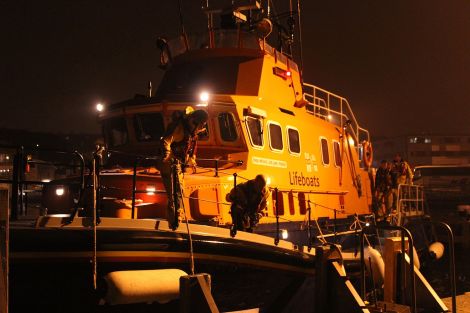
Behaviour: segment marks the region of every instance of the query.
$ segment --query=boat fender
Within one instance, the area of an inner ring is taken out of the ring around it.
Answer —
[[[362,144],[362,158],[364,166],[364,167],[368,169],[369,168],[372,166],[373,156],[373,152],[372,145],[370,141],[366,141],[364,140]]]
[[[438,260],[443,256],[444,252],[444,245],[440,242],[433,242],[430,246],[429,244],[428,250],[430,254],[433,259]]]
[[[382,257],[379,251],[369,246],[364,248],[364,258],[366,269],[370,275],[372,273],[376,286],[379,287],[383,285],[384,279],[385,269],[385,265]],[[372,266],[372,272],[371,269],[371,264]]]
[[[158,270],[138,270],[110,272],[104,277],[107,287],[107,291],[104,299],[107,304],[113,305],[120,304],[143,303],[150,303],[154,302],[165,303],[179,298],[180,284],[180,277],[188,275],[187,273],[178,269],[162,269]]]

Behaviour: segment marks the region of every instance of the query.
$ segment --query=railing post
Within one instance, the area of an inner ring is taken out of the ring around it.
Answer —
[[[19,211],[20,215],[25,215],[24,202],[24,186],[23,182],[25,179],[25,162],[24,147],[22,146],[21,145],[20,149],[18,161],[18,175],[19,191],[18,196],[19,202],[18,200]]]
[[[12,185],[11,206],[11,220],[18,220],[18,213],[20,201],[20,188],[22,172],[21,167],[22,162],[21,161],[23,157],[23,149],[22,145],[21,147],[17,148],[13,161]]]
[[[365,279],[366,281],[365,275],[365,271],[364,252],[364,238],[365,234],[364,233],[365,228],[362,228],[361,230],[360,243],[360,255],[361,273],[360,286],[361,298],[364,299],[365,299]]]
[[[135,206],[136,188],[136,176],[137,166],[140,159],[138,158],[134,161],[133,167],[133,171],[132,190],[132,201],[131,214],[131,218],[134,219],[135,219]]]
[[[274,240],[275,245],[279,245],[278,244],[280,240],[279,233],[279,220],[278,203],[278,189],[276,186],[275,191],[275,197],[276,203],[275,207],[276,217],[276,231],[275,242]]]
[[[449,274],[450,276],[451,292],[452,300],[452,312],[455,313],[457,312],[456,296],[456,292],[455,267],[455,262],[454,241],[454,237],[453,232],[450,226],[444,222],[436,221],[437,222],[432,222],[443,227],[446,231],[448,236],[449,242],[449,248],[450,264],[449,268],[450,272]]]
[[[308,251],[310,251],[312,247],[312,242],[311,225],[311,206],[309,198],[307,201],[308,205],[308,219],[307,223],[308,245]]]
[[[332,209],[334,210],[334,223],[333,227],[334,231],[334,243],[337,243],[337,210],[336,208]]]
[[[232,219],[232,225],[230,231],[230,233],[231,237],[235,237],[237,233],[237,220],[238,208],[236,202],[237,204],[237,173],[233,173],[233,175],[234,187],[233,187],[235,198],[230,200],[232,200],[231,210],[230,211]]]

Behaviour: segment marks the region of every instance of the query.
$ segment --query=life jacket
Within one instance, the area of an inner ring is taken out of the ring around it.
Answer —
[[[196,154],[197,142],[197,137],[199,136],[193,134],[190,129],[186,119],[185,119],[183,114],[178,114],[173,116],[173,121],[169,124],[164,136],[165,137],[175,132],[177,128],[180,123],[182,124],[183,128],[184,135],[182,140],[178,141],[173,141],[170,146],[172,152],[175,158],[184,164],[187,162],[187,157],[191,157]],[[163,151],[163,147],[160,147],[161,151]]]

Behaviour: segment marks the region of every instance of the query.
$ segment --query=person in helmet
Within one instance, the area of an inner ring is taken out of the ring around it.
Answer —
[[[394,158],[393,163],[391,170],[392,182],[393,203],[394,209],[399,209],[398,196],[400,185],[411,185],[413,182],[413,172],[410,165],[399,155],[401,154],[396,154]],[[410,190],[408,189],[401,189],[400,193],[401,192]]]
[[[266,179],[263,175],[258,175],[253,179],[249,180],[236,186],[226,195],[226,200],[231,203],[231,212],[233,223],[231,235],[235,236],[237,230],[252,232],[254,227],[258,224],[260,218],[263,216],[262,211],[266,209],[267,205],[267,200],[269,193],[267,186]]]
[[[386,160],[382,160],[380,166],[376,172],[375,181],[375,191],[376,215],[377,219],[379,220],[383,218],[390,213],[393,205],[392,184],[392,179],[390,171],[390,164]]]
[[[182,206],[183,174],[187,167],[191,167],[194,173],[196,170],[196,151],[198,135],[205,131],[205,126],[209,117],[206,111],[198,110],[190,111],[186,110],[186,112],[175,112],[173,116],[173,120],[168,126],[166,131],[160,140],[160,153],[161,157],[157,162],[157,168],[161,174],[163,183],[165,187],[168,199],[167,216],[170,227],[174,230],[178,228],[180,210]]]
[[[413,172],[410,165],[399,155],[401,154],[396,154],[393,161],[393,165],[392,172],[395,177],[397,185],[402,184],[412,184],[413,178]]]

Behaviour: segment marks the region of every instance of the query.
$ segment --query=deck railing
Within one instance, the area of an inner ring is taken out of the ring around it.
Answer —
[[[422,216],[426,215],[425,214],[424,199],[424,191],[423,186],[417,185],[400,184],[398,187],[397,198],[397,211],[396,213],[397,225],[403,225],[406,218]]]
[[[303,83],[304,91],[304,98],[308,103],[306,107],[307,111],[315,116],[334,123],[341,127],[341,128],[346,127],[358,146],[363,140],[370,141],[370,136],[368,131],[360,126],[346,98],[340,96],[314,85]]]

